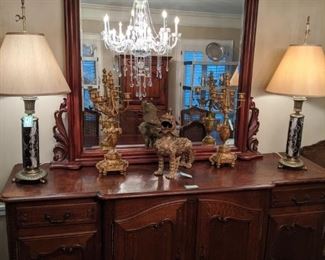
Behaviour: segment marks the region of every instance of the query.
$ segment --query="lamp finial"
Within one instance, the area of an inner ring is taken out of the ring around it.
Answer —
[[[18,14],[14,17],[16,17],[16,22],[22,21],[23,31],[24,32],[26,32],[26,23],[25,8],[26,10],[25,5],[25,0],[21,0],[21,15],[18,15]]]
[[[306,25],[305,36],[304,43],[306,46],[307,42],[307,41],[310,35],[310,16],[307,16],[307,20]]]

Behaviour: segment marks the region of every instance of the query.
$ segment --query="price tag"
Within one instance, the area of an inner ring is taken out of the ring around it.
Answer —
[[[198,189],[200,187],[197,185],[184,185],[185,189],[190,190],[194,189]]]
[[[33,126],[33,115],[27,115],[29,116],[24,116],[23,119],[23,127],[27,127],[25,128],[29,127],[28,128]]]

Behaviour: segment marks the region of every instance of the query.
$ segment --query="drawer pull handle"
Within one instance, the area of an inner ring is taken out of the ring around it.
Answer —
[[[295,197],[294,196],[291,200],[298,206],[300,206],[311,202],[311,199],[309,195],[306,195],[304,199],[305,200],[299,200]]]
[[[63,215],[62,219],[60,219],[52,218],[50,215],[46,214],[44,215],[44,219],[48,221],[51,224],[61,224],[66,222],[66,220],[68,220],[71,216],[71,214],[67,212]]]
[[[228,223],[230,220],[230,218],[229,217],[217,216],[216,219],[218,222],[224,223]]]

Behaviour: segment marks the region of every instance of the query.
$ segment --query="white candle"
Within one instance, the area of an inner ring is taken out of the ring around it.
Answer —
[[[109,28],[109,16],[106,14],[104,18],[104,23],[106,33],[107,32]]]
[[[162,11],[163,23],[163,27],[166,28],[166,19],[168,14],[167,14],[166,10],[164,10]]]
[[[175,21],[175,34],[177,38],[178,33],[178,29],[179,19],[176,15],[175,19],[174,23]]]
[[[122,33],[122,22],[119,22],[119,34],[121,37]]]

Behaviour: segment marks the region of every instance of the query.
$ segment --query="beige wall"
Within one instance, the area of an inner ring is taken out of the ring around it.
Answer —
[[[310,43],[320,44],[325,48],[325,0],[260,0],[257,31],[255,54],[253,74],[252,94],[256,97],[257,106],[260,110],[260,120],[261,124],[258,136],[260,143],[259,147],[261,152],[266,152],[283,151],[285,148],[289,116],[293,109],[293,103],[290,97],[267,94],[264,90],[272,75],[280,61],[288,45],[295,43],[303,43],[306,18],[309,14],[311,18],[311,30]],[[308,100],[304,105],[303,112],[305,115],[305,121],[303,137],[303,145],[308,145],[325,138],[325,98],[316,99],[314,98]]]
[[[63,0],[26,0],[27,26],[29,32],[40,32],[44,33],[62,69],[64,69],[64,31]],[[14,164],[21,162],[21,143],[20,118],[23,114],[23,103],[21,99],[12,97],[8,98],[0,97],[0,167],[1,171],[0,178],[0,188],[1,190]],[[54,122],[53,114],[55,110],[59,108],[63,96],[52,96],[50,97],[40,97],[36,106],[36,113],[40,120],[40,138],[41,162],[49,162],[52,158],[52,151],[54,143],[52,129]],[[21,26],[15,20],[15,15],[20,12],[20,1],[8,0],[0,0],[0,44],[1,44],[5,33],[11,31],[21,31]],[[4,217],[0,217],[0,259],[4,260],[8,259]]]
[[[260,116],[261,125],[259,135],[261,152],[279,151],[284,149],[288,122],[288,115],[292,109],[292,103],[290,98],[276,96],[264,93],[264,89],[288,44],[302,41],[303,37],[305,17],[311,14],[312,30],[311,42],[320,43],[325,47],[325,16],[325,0],[260,0],[253,82],[253,94],[257,97],[256,102],[261,111]],[[29,31],[45,33],[51,47],[60,65],[64,68],[64,51],[63,0],[26,0]],[[21,161],[21,149],[19,120],[23,112],[23,106],[20,98],[6,98],[0,97],[0,121],[0,164],[1,168],[0,183],[0,189],[6,180],[13,165]],[[37,104],[37,114],[40,119],[40,138],[41,162],[47,162],[51,160],[54,141],[52,137],[52,127],[54,123],[53,112],[57,109],[63,97],[41,97]],[[304,132],[304,144],[312,143],[325,138],[325,99],[314,99],[306,104],[304,111],[306,118]],[[0,0],[0,41],[1,43],[5,32],[19,30],[19,25],[15,23],[14,18],[19,9],[19,1],[7,0]],[[4,220],[0,218],[0,259],[6,260],[8,254],[3,251],[6,235],[3,229]]]

